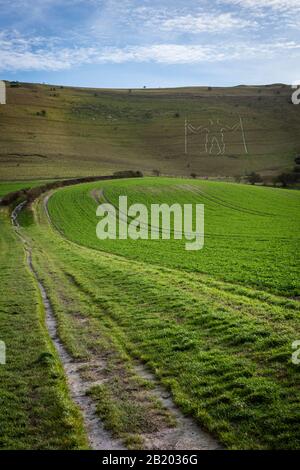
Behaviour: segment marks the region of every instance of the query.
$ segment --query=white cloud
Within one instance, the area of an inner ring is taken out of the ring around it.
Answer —
[[[299,29],[300,0],[227,0],[218,0],[218,4],[229,4],[237,8],[241,11],[247,9],[250,15],[255,18],[259,23],[264,25],[265,28],[270,28],[272,23],[276,25],[276,29],[285,28],[287,33],[291,32],[289,28],[295,29]]]
[[[260,43],[256,44],[248,43],[222,44],[221,46],[208,44],[194,44],[190,45],[174,44],[158,44],[118,47],[63,47],[59,38],[48,39],[39,37],[27,38],[22,37],[17,34],[13,37],[2,33],[0,37],[0,71],[34,70],[62,70],[89,64],[137,62],[153,62],[163,64],[189,64],[204,63],[246,59],[262,59],[277,57],[288,52],[289,56],[295,55],[299,60],[300,50],[300,43],[293,41],[278,41],[274,43]]]
[[[289,11],[290,12],[295,12],[295,10],[300,10],[300,5],[299,0],[221,0],[221,3],[228,3],[242,7],[244,7],[259,10],[267,8],[271,8],[271,9],[283,12]]]
[[[179,16],[167,19],[162,22],[162,28],[166,30],[180,31],[192,33],[209,32],[219,32],[234,29],[241,29],[258,25],[255,21],[244,20],[244,19],[234,16],[230,13],[215,14],[209,13],[198,15],[191,15]]]

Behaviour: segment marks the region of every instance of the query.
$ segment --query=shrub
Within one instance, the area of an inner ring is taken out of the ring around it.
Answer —
[[[280,184],[284,187],[286,187],[298,181],[299,179],[299,175],[295,173],[291,172],[290,173],[286,172],[283,172],[274,178],[274,183],[276,184]]]
[[[92,182],[96,181],[113,179],[124,178],[130,178],[143,177],[143,173],[140,171],[127,170],[123,171],[116,172],[112,175],[102,176],[96,176],[76,178],[51,182],[44,185],[35,187],[30,189],[24,189],[6,194],[1,200],[0,205],[5,206],[9,206],[17,203],[21,200],[25,200],[29,203],[33,202],[41,194],[51,189],[88,182]]]
[[[143,175],[144,174],[140,171],[126,170],[122,171],[118,171],[113,173],[113,176],[119,178],[136,177],[142,177]]]
[[[262,182],[262,178],[259,173],[253,172],[249,175],[248,174],[247,179],[250,184],[255,185],[256,183],[260,183]]]

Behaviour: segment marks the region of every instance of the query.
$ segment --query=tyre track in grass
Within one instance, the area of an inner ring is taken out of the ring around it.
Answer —
[[[214,278],[201,272],[201,276],[206,276],[206,280],[209,281],[209,285],[201,279],[201,283],[210,286],[216,287],[222,292],[226,291],[227,293],[231,292],[233,297],[237,295],[243,297],[252,299],[256,298],[268,305],[276,305],[280,306],[288,300],[292,302],[298,302],[300,299],[293,297],[287,297],[262,290],[254,287],[250,288],[240,284],[235,284],[232,282]],[[44,199],[44,209],[50,224],[54,229],[65,241],[78,247],[85,248],[99,253],[114,254],[107,251],[85,246],[68,238],[51,218],[48,209],[48,201],[53,193],[49,193]],[[103,189],[98,189],[90,193],[91,197],[99,204],[101,203],[101,197],[105,203],[106,202],[113,205],[105,195]],[[284,306],[293,310],[299,307],[295,304],[291,303]],[[113,255],[121,258],[130,259],[119,254]],[[178,269],[172,268],[168,268],[168,270],[173,270],[178,271]],[[238,287],[240,293],[236,294],[235,291]],[[238,237],[247,238],[242,235]],[[190,274],[185,271],[186,276]],[[213,236],[211,233],[211,235],[205,237]],[[117,210],[117,206],[114,206]]]
[[[215,238],[227,240],[238,239],[244,240],[263,241],[274,241],[299,240],[299,237],[268,237],[261,235],[259,238],[257,235],[231,234],[227,235],[208,232],[209,233],[205,233],[205,238]],[[94,190],[91,192],[91,196],[99,205],[102,197],[104,202],[111,205],[115,208],[117,215],[121,220],[125,221],[129,220],[134,221],[134,218],[129,216],[125,213],[119,210],[119,207],[112,202],[107,196],[103,189],[98,190]],[[156,231],[156,232],[161,234],[165,231],[169,234],[169,230],[165,230],[159,227],[154,227],[153,227]],[[150,225],[146,223],[140,222],[140,226],[144,228],[150,229]],[[176,233],[182,234],[182,232],[174,231],[171,227],[170,233],[174,235]],[[256,215],[262,215],[262,213],[256,214],[250,212],[247,214]],[[231,207],[227,206],[225,207],[232,209]],[[204,193],[199,192],[202,196]],[[270,217],[272,215],[268,214]]]
[[[18,236],[23,244],[26,255],[27,265],[37,284],[42,300],[46,316],[45,318],[47,330],[61,361],[66,375],[67,381],[72,399],[78,406],[82,413],[86,431],[90,445],[93,450],[123,450],[125,449],[121,442],[117,439],[112,438],[110,434],[106,431],[96,412],[96,406],[93,400],[87,395],[87,391],[92,387],[100,384],[98,382],[83,380],[79,371],[88,365],[93,365],[91,362],[75,361],[67,351],[59,338],[57,322],[46,291],[33,266],[31,249],[27,241],[21,233],[19,224],[17,219],[20,212],[26,203],[26,201],[18,205],[13,211],[11,215],[12,224]],[[103,367],[103,364],[94,364],[98,367]]]
[[[170,394],[158,381],[154,374],[141,362],[135,361],[134,366],[135,373],[141,378],[147,380],[152,383],[153,388],[152,390],[153,396],[157,398],[166,410],[168,410],[174,417],[176,421],[176,427],[168,427],[153,433],[146,434],[142,434],[146,450],[158,449],[159,450],[220,450],[223,448],[216,439],[206,431],[202,430],[193,418],[184,415],[180,409],[174,402]],[[51,193],[43,197],[43,205],[49,224],[53,225],[47,206]],[[65,235],[58,231],[59,234],[65,239]],[[90,294],[84,291],[83,291],[84,294]],[[73,243],[67,239],[68,243]],[[82,248],[80,245],[74,245]]]
[[[258,211],[253,209],[249,209],[235,204],[228,201],[217,196],[209,194],[203,190],[199,188],[198,187],[196,192],[200,194],[203,198],[211,202],[229,209],[235,211],[246,214],[251,215],[266,217],[278,217],[278,214],[268,213],[269,212]]]

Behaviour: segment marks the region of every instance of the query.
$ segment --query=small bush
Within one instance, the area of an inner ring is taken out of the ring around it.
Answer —
[[[287,187],[299,181],[300,177],[299,173],[289,172],[291,173],[285,172],[287,173],[283,172],[274,178],[274,184],[279,184],[283,186],[283,187]]]
[[[43,110],[39,111],[35,114],[38,116],[40,116],[45,117],[47,114],[46,110]]]
[[[257,183],[262,183],[263,180],[262,179],[261,175],[255,172],[253,172],[249,175],[248,174],[247,179],[250,184],[255,185]]]
[[[48,365],[53,363],[54,361],[55,363],[55,359],[52,353],[48,352],[42,352],[37,360],[37,363],[44,365]]]

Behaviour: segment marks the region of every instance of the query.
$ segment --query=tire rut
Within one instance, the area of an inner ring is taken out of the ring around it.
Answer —
[[[17,219],[19,213],[27,202],[25,201],[17,206],[12,213],[11,217],[12,223],[18,236],[23,243],[26,255],[26,259],[28,267],[35,279],[37,283],[41,296],[46,315],[46,326],[50,337],[54,345],[59,356],[64,369],[72,399],[79,407],[82,413],[83,418],[86,431],[90,445],[93,450],[124,450],[125,448],[120,441],[111,437],[109,433],[105,430],[103,425],[96,413],[96,406],[92,399],[87,395],[87,391],[97,383],[91,381],[83,380],[79,370],[86,366],[88,362],[76,362],[67,351],[59,338],[57,323],[51,304],[46,291],[33,266],[31,250],[27,241],[20,232],[20,226]]]
[[[31,250],[26,239],[20,233],[20,227],[17,220],[19,214],[26,202],[16,207],[11,216],[13,224],[17,233],[24,245],[29,268],[36,280],[41,294],[46,314],[46,324],[51,339],[58,353],[64,368],[72,398],[82,411],[86,430],[92,450],[121,450],[126,449],[120,440],[112,438],[109,432],[105,430],[102,422],[96,414],[96,406],[92,399],[86,394],[88,390],[102,382],[101,370],[105,365],[102,360],[76,362],[66,350],[58,335],[57,322],[45,289],[32,263]],[[134,368],[136,374],[140,377],[150,381],[154,385],[153,394],[161,403],[165,409],[172,414],[176,421],[176,427],[168,427],[153,433],[143,433],[144,449],[149,450],[219,450],[223,448],[214,437],[200,427],[192,417],[185,416],[180,409],[174,402],[170,394],[158,381],[154,374],[139,362]],[[100,371],[100,380],[90,381],[82,378],[80,371],[87,367],[94,367]],[[44,199],[44,207],[47,217],[51,223],[47,205],[49,194]]]

